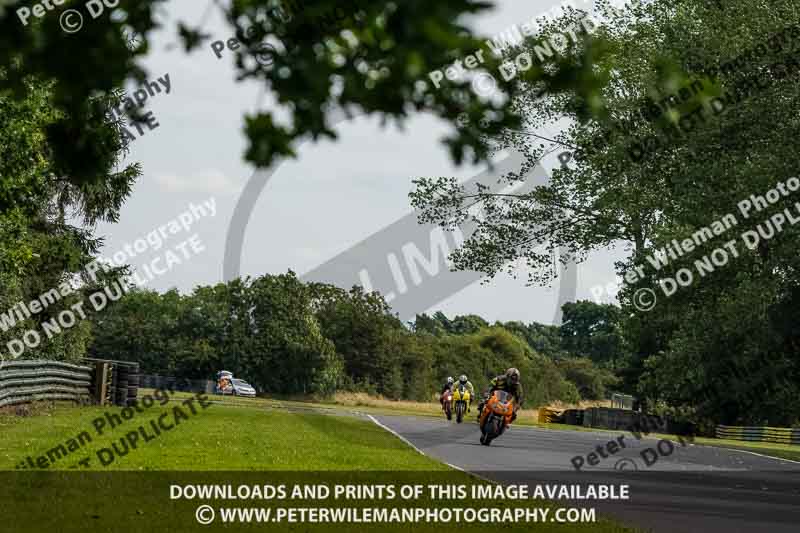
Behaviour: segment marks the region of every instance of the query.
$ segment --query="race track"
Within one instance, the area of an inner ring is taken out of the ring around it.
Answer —
[[[626,484],[630,486],[630,499],[626,501],[563,501],[564,505],[596,507],[600,512],[632,526],[657,532],[797,532],[800,527],[800,463],[765,457],[750,453],[707,446],[661,442],[661,455],[658,440],[644,437],[640,440],[625,431],[609,432],[556,431],[513,426],[487,448],[479,443],[480,432],[471,414],[461,426],[443,419],[400,416],[373,416],[374,420],[405,439],[423,453],[451,465],[503,483]],[[572,460],[579,455],[585,461],[580,471],[575,470]],[[593,452],[599,455],[591,459],[597,465],[589,466],[587,456]],[[590,530],[588,526],[575,525],[577,531]],[[596,450],[599,445],[607,457],[603,459]]]

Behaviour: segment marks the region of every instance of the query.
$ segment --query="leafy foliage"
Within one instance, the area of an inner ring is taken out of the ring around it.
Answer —
[[[269,167],[276,159],[294,156],[294,147],[302,138],[335,138],[331,116],[336,110],[359,111],[401,124],[414,112],[428,112],[454,125],[463,112],[483,121],[480,127],[457,129],[443,140],[455,160],[483,160],[489,155],[481,134],[495,134],[519,121],[504,103],[479,98],[470,88],[470,79],[448,82],[436,90],[427,81],[427,72],[447,67],[485,44],[462,24],[465,17],[485,14],[494,4],[473,0],[456,0],[432,4],[427,0],[350,2],[344,7],[339,0],[309,0],[302,2],[302,12],[280,13],[281,2],[273,0],[236,0],[225,5],[212,0],[202,20],[217,8],[243,46],[234,54],[237,80],[257,80],[274,93],[280,111],[264,111],[245,117],[244,130],[250,142],[245,158],[259,167]],[[13,9],[0,9],[0,48],[15,51],[0,58],[3,87],[24,99],[26,79],[32,75],[55,83],[53,105],[63,113],[47,133],[56,163],[71,184],[102,188],[109,137],[100,134],[94,125],[88,101],[97,94],[109,94],[132,79],[143,83],[147,76],[142,62],[149,50],[151,33],[163,27],[157,16],[165,0],[143,0],[110,7],[75,34],[63,32],[55,13],[21,24]],[[211,36],[199,25],[178,22],[175,34],[187,52],[207,44]],[[536,72],[546,87],[559,90],[580,74],[570,65],[561,65],[557,76]],[[486,56],[483,67],[496,74],[500,59]],[[129,35],[138,35],[137,46],[129,46]],[[510,89],[510,85],[499,78],[499,89]],[[591,77],[591,71],[583,69],[582,78]],[[264,55],[265,44],[272,46]]]
[[[721,236],[653,273],[646,258],[675,240],[680,241],[736,210],[737,203],[753,194],[762,194],[795,174],[800,162],[792,145],[798,133],[798,106],[797,61],[792,55],[800,35],[800,14],[794,1],[778,0],[769,4],[747,1],[656,0],[632,5],[622,12],[609,11],[607,21],[594,33],[605,52],[576,43],[571,56],[575,62],[591,61],[595,70],[608,76],[601,92],[604,111],[587,121],[584,109],[593,104],[572,90],[542,96],[536,83],[519,78],[512,107],[523,119],[524,133],[508,130],[492,140],[498,149],[515,148],[527,156],[522,169],[501,178],[504,185],[519,185],[524,175],[550,151],[568,152],[571,163],[554,171],[550,183],[523,194],[494,194],[485,187],[467,190],[452,178],[420,178],[411,202],[423,211],[422,220],[448,226],[468,219],[479,227],[452,256],[457,267],[495,275],[519,257],[533,267],[544,265],[555,251],[580,261],[596,250],[621,247],[627,258],[616,266],[626,283],[620,294],[619,332],[592,333],[600,322],[587,316],[568,320],[565,339],[573,354],[605,359],[600,353],[615,353],[621,331],[632,358],[618,369],[625,390],[648,395],[650,405],[665,405],[698,423],[787,424],[798,423],[796,397],[800,396],[798,332],[787,318],[795,315],[798,280],[797,255],[798,227],[789,227],[751,251],[740,245],[739,256],[667,299],[658,282],[684,268],[695,270],[694,262],[726,242]],[[633,298],[642,289],[655,291],[659,300],[653,312],[637,309]],[[790,206],[788,200],[741,223],[738,234]],[[542,127],[557,126],[563,131],[551,140],[529,135]],[[545,270],[533,268],[529,283],[549,283]],[[545,31],[556,32],[572,20],[565,16]],[[639,276],[635,268],[643,266],[651,271]],[[584,315],[579,302],[569,310]]]
[[[55,321],[60,313],[81,302],[92,287],[78,284],[78,275],[98,250],[102,242],[92,237],[91,229],[100,220],[117,220],[122,204],[139,172],[138,167],[130,166],[120,171],[114,170],[124,150],[117,124],[101,114],[93,116],[89,124],[92,134],[106,141],[94,145],[95,157],[103,163],[97,170],[99,178],[97,183],[72,181],[64,175],[53,155],[58,149],[51,141],[50,133],[66,116],[54,106],[53,84],[29,78],[21,82],[25,96],[16,99],[8,90],[0,90],[0,311],[6,317],[0,339],[4,348],[9,341],[21,339],[28,330],[40,332],[41,344],[25,350],[24,357],[74,360],[83,356],[89,342],[90,326],[85,320],[52,337],[42,333],[42,323]],[[36,314],[20,312],[21,306],[57,290],[63,295]],[[71,225],[75,218],[83,223],[82,227]],[[0,80],[5,78],[0,69]]]
[[[563,305],[563,322],[560,329],[563,341],[563,348],[571,354],[587,357],[596,363],[616,369],[618,360],[624,357],[624,341],[620,327],[621,317],[620,308],[612,305],[595,303],[587,301],[574,302]]]
[[[607,390],[612,386],[617,384],[618,380],[614,374],[608,370],[599,368],[588,358],[567,358],[558,361],[557,366],[563,373],[565,378],[574,384],[581,398],[592,400],[600,400],[605,398]]]

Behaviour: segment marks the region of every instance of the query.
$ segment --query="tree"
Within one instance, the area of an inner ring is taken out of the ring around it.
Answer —
[[[556,362],[557,367],[563,372],[565,378],[574,384],[582,399],[593,400],[600,400],[608,397],[607,393],[609,387],[615,385],[618,381],[614,374],[607,370],[599,368],[589,358],[566,358]]]
[[[787,207],[786,202],[749,218],[737,212],[737,204],[755,194],[761,195],[792,176],[798,167],[796,122],[783,118],[797,115],[799,62],[791,55],[792,42],[800,33],[795,2],[778,0],[768,8],[745,0],[730,0],[721,8],[714,2],[657,0],[609,15],[609,21],[595,32],[607,48],[602,58],[578,42],[569,60],[593,65],[597,72],[608,74],[608,82],[601,90],[604,112],[595,120],[583,121],[583,110],[591,103],[572,91],[542,97],[535,83],[518,79],[513,104],[528,132],[559,121],[568,125],[560,135],[548,141],[510,130],[495,139],[497,148],[517,148],[528,157],[522,169],[503,178],[503,184],[514,185],[549,151],[558,150],[567,164],[555,170],[549,184],[524,194],[495,194],[485,187],[467,190],[452,178],[420,178],[411,202],[423,211],[422,221],[448,226],[470,220],[478,228],[452,256],[456,268],[495,274],[520,257],[532,267],[531,284],[551,281],[539,268],[557,248],[567,258],[583,259],[593,251],[617,246],[628,253],[616,269],[626,282],[620,294],[624,334],[632,352],[631,365],[624,371],[625,386],[658,400],[696,407],[700,416],[708,420],[790,420],[793,403],[776,404],[775,399],[798,389],[785,383],[782,377],[798,375],[797,332],[777,316],[796,302],[798,228],[790,226],[752,250],[739,244],[726,267],[698,276],[696,263],[738,235],[732,231],[724,238],[704,239],[682,257],[668,257],[666,266],[654,257],[674,242],[691,238],[725,216],[735,213],[739,234]],[[666,298],[662,283],[684,268],[695,272],[695,283]],[[739,387],[726,387],[713,379],[718,366],[738,368],[750,377]],[[658,300],[655,312],[641,307],[641,291],[652,291]],[[755,400],[738,396],[754,386],[770,392]],[[757,341],[743,342],[740,333],[759,323]],[[720,392],[708,402],[696,395],[706,386]],[[771,361],[769,372],[755,372],[759,360]],[[753,322],[737,329],[737,323],[751,318]],[[557,31],[561,19],[547,31]],[[739,344],[748,348],[739,355]]]
[[[241,364],[254,384],[267,392],[281,394],[315,394],[326,395],[334,392],[342,376],[342,361],[335,352],[333,344],[322,335],[317,321],[313,314],[311,292],[299,281],[294,273],[290,271],[286,274],[273,276],[267,275],[243,282],[243,305],[234,317],[247,325],[246,348]]]
[[[435,347],[434,374],[440,377],[450,375],[466,374],[478,389],[487,388],[490,380],[510,367],[517,367],[521,372],[526,396],[525,403],[527,407],[537,407],[555,401],[574,402],[579,399],[577,391],[571,383],[567,382],[552,361],[532,351],[525,341],[501,327],[482,328],[478,333],[462,335],[450,335],[440,338]]]
[[[623,351],[624,340],[620,327],[621,317],[620,308],[609,304],[598,304],[588,301],[581,301],[574,303],[566,303],[563,307],[563,322],[559,329],[563,340],[562,347],[573,356],[584,356],[596,363],[616,368]]]
[[[526,341],[532,350],[541,354],[552,360],[558,360],[568,355],[562,346],[562,340],[559,326],[545,325],[534,322],[529,324],[525,324],[518,321],[511,321],[513,322],[499,323],[495,324],[503,327]]]
[[[21,356],[73,360],[83,357],[89,340],[89,323],[79,318],[73,327],[60,328],[62,333],[45,333],[43,324],[57,324],[58,317],[83,301],[94,287],[78,280],[80,273],[98,251],[103,241],[93,238],[91,230],[100,221],[112,221],[118,218],[120,208],[139,172],[138,167],[132,166],[116,171],[124,150],[117,123],[100,114],[90,117],[89,132],[97,141],[93,148],[100,184],[71,181],[54,159],[58,148],[51,141],[49,134],[65,115],[54,106],[54,84],[28,76],[21,84],[24,94],[16,98],[6,89],[0,89],[0,281],[0,303],[4,317],[0,340],[5,348],[10,341],[23,337],[26,331],[38,332],[41,342],[26,349]],[[38,299],[40,309],[21,319],[11,308],[29,304]],[[82,223],[82,228],[71,224],[76,219]],[[90,312],[88,303],[83,314]],[[0,68],[0,81],[5,77]],[[59,297],[52,296],[57,289]]]
[[[399,319],[391,315],[391,309],[378,293],[365,293],[361,287],[354,287],[348,292],[325,284],[311,284],[311,290],[315,297],[315,317],[319,322],[322,334],[333,342],[337,353],[343,358],[345,374],[355,383],[363,382],[375,384],[378,392],[396,398],[402,395],[403,385],[401,376],[402,354],[397,352],[403,336],[408,334]]]
[[[446,330],[439,320],[424,313],[416,315],[414,322],[411,325],[411,329],[418,334],[425,334],[437,336],[445,334]]]
[[[236,0],[227,5],[212,1],[207,9],[218,8],[241,46],[235,56],[237,78],[260,80],[272,92],[290,119],[285,122],[270,110],[246,117],[244,131],[251,142],[245,154],[248,161],[265,168],[281,157],[293,157],[295,144],[302,138],[337,137],[332,128],[332,115],[336,110],[361,111],[401,123],[413,112],[429,112],[455,125],[462,112],[472,116],[477,126],[456,130],[444,140],[456,162],[467,157],[482,161],[488,155],[479,133],[496,133],[504,126],[514,126],[518,121],[506,106],[482,99],[469,89],[472,80],[446,81],[436,88],[426,82],[429,71],[444,69],[485,45],[460,23],[464,17],[486,13],[493,4],[472,0],[455,0],[432,7],[427,0],[407,0],[403,2],[354,0],[344,5],[339,0],[322,0],[278,3],[272,0]],[[149,35],[160,26],[155,16],[165,0],[143,0],[107,8],[75,34],[63,31],[55,13],[39,18],[29,17],[24,24],[12,9],[0,11],[0,46],[15,52],[0,59],[4,85],[22,96],[26,79],[32,75],[54,82],[54,106],[66,113],[48,133],[57,163],[70,183],[102,187],[103,179],[96,153],[97,139],[91,126],[90,97],[97,93],[109,93],[129,81],[145,82],[143,59],[150,48]],[[179,21],[176,31],[186,51],[209,44],[210,38],[201,24],[196,28]],[[557,90],[565,81],[575,79],[579,74],[565,68],[554,77],[537,70],[528,74]],[[500,60],[486,52],[482,67],[496,74]],[[498,75],[499,89],[510,86]],[[129,35],[136,36],[137,45],[131,47]],[[581,76],[592,76],[588,69]]]
[[[185,349],[180,339],[181,330],[178,325],[185,310],[185,301],[175,289],[162,294],[148,290],[134,289],[128,291],[120,300],[112,303],[92,319],[92,341],[88,351],[89,355],[96,358],[139,362],[142,373],[172,376],[176,373],[177,362],[188,356],[193,355],[193,351]],[[202,370],[180,375],[187,378],[200,378]]]

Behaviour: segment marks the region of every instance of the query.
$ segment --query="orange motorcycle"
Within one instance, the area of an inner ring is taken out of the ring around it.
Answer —
[[[486,402],[483,408],[479,422],[482,435],[480,439],[481,444],[489,446],[492,440],[493,440],[502,434],[511,422],[514,411],[514,400],[513,395],[501,390],[496,390]]]

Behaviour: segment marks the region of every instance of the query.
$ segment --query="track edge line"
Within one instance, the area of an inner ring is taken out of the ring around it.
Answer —
[[[434,460],[438,460],[428,455],[400,434],[379,421],[373,416],[368,414],[367,417],[378,426],[396,437],[416,451],[420,454],[426,457]],[[495,484],[499,484],[499,482],[490,479],[452,464],[441,461],[440,462],[449,467],[462,472],[468,475],[485,482]]]

